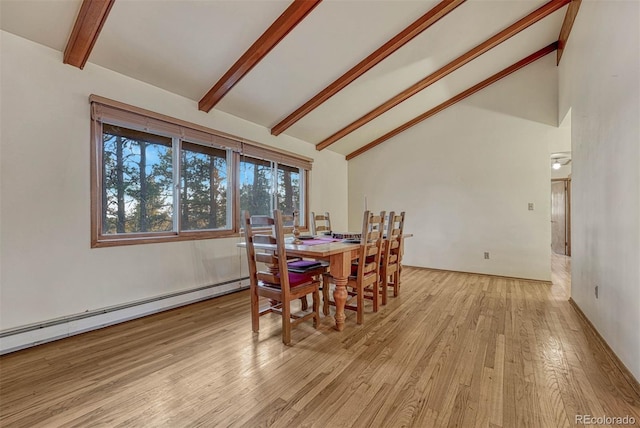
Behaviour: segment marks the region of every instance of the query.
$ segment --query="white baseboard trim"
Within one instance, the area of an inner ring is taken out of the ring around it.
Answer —
[[[249,278],[239,279],[169,294],[152,298],[65,317],[0,331],[0,355],[90,331],[182,306],[245,289],[249,287]]]

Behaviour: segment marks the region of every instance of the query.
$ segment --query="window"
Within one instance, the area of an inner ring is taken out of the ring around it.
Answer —
[[[292,212],[297,209],[299,210],[302,205],[301,203],[302,185],[301,179],[302,175],[300,169],[285,165],[279,164],[277,166],[277,208],[286,213]],[[303,214],[301,211],[301,217],[306,217]]]
[[[290,166],[271,161],[242,156],[240,162],[240,212],[247,211],[255,215],[271,215],[274,208],[280,209],[283,213],[290,214],[297,210],[299,217],[300,225],[305,226],[305,208],[301,197],[304,193],[304,184],[302,178],[305,174],[303,169]]]
[[[240,175],[239,179],[240,185],[240,212],[248,211],[253,215],[270,215],[273,210],[273,169],[272,162],[250,158],[243,156],[240,162]]]
[[[252,143],[243,142],[238,138],[220,135],[215,131],[92,95],[92,131],[94,148],[92,152],[92,247],[236,236],[240,233],[240,213],[246,209],[252,214],[270,214],[275,207],[290,215],[296,210],[300,213],[301,228],[305,228],[307,196],[305,189],[308,172],[311,168],[310,160]]]
[[[230,224],[229,200],[227,180],[228,172],[228,153],[224,150],[183,142],[181,149],[181,172],[180,185],[181,215],[181,230],[211,230],[228,229]]]
[[[102,136],[102,157],[103,161],[102,186],[102,233],[106,235],[146,232],[165,232],[173,230],[173,188],[172,139],[112,125],[104,124]]]

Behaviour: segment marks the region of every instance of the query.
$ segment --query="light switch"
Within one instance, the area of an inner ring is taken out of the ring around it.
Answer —
[[[528,210],[533,211],[534,209],[534,203],[528,203]]]

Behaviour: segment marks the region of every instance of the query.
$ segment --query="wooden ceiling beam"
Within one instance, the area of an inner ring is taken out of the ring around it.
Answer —
[[[442,1],[395,36],[329,85],[272,128],[270,133],[277,136],[283,132],[352,82],[434,24],[467,0],[442,0]]]
[[[295,0],[233,65],[199,102],[199,110],[209,112],[232,88],[236,84],[256,65],[290,32],[323,0]]]
[[[96,42],[100,32],[115,1],[116,0],[84,0],[82,4],[63,55],[63,63],[68,64],[83,69]]]
[[[549,15],[568,4],[572,0],[552,0],[526,16],[475,47],[400,93],[316,145],[316,150],[323,150],[342,138],[419,92],[481,55]]]
[[[494,83],[554,51],[558,48],[558,41],[547,46],[519,61],[455,96],[413,119],[396,128],[364,146],[347,155],[345,159],[350,160],[412,127],[417,124],[455,104],[464,99]]]
[[[557,61],[557,66],[559,64],[576,17],[580,7],[582,0],[572,0],[567,9],[563,23],[560,32],[558,40]]]

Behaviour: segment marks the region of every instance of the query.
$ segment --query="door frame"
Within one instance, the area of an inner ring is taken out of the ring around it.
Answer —
[[[551,182],[564,182],[565,196],[565,253],[567,256],[571,256],[571,177],[566,178],[559,178],[551,179]]]

